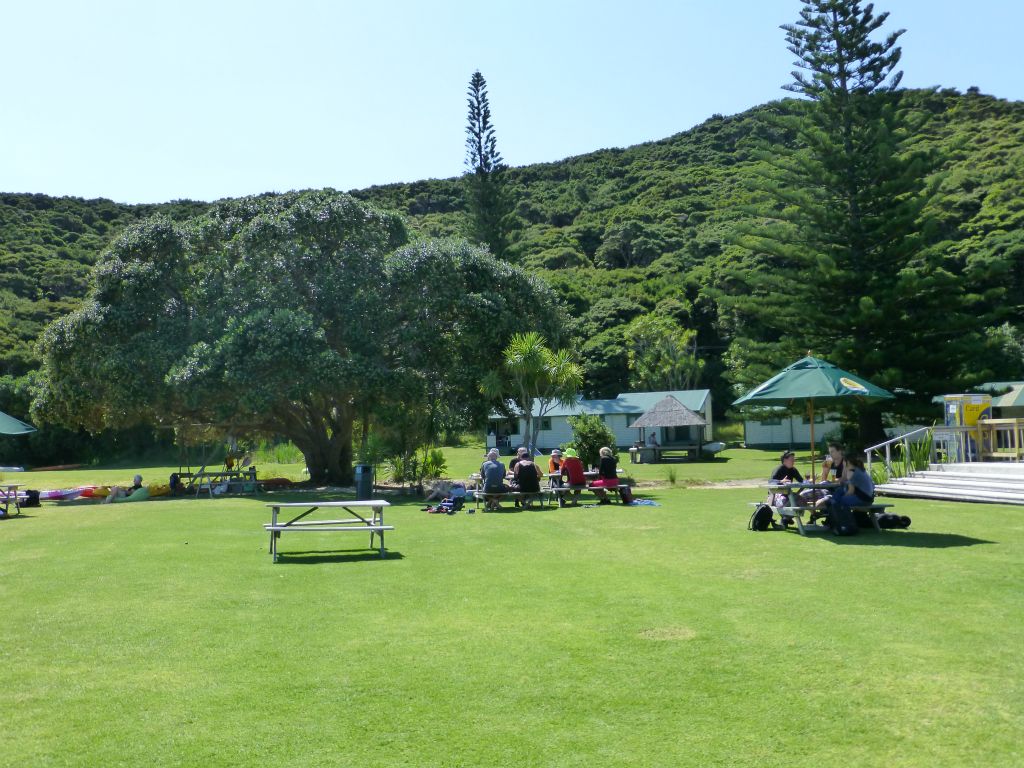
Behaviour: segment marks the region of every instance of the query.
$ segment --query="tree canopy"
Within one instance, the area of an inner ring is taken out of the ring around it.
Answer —
[[[70,424],[81,423],[93,428],[188,421],[230,424],[235,431],[287,436],[303,451],[313,480],[350,481],[354,420],[400,395],[423,404],[415,382],[431,381],[452,407],[467,403],[458,368],[439,362],[460,351],[487,367],[500,355],[502,337],[481,344],[488,316],[499,333],[531,317],[530,312],[554,313],[553,293],[507,264],[495,269],[488,253],[459,243],[422,244],[390,255],[408,239],[400,218],[329,190],[248,198],[216,204],[206,215],[180,224],[158,217],[128,229],[98,263],[92,288],[83,307],[49,327],[43,339],[44,374],[35,409],[38,415]],[[515,288],[494,300],[503,279]]]
[[[791,309],[796,281],[785,281],[759,304],[723,301],[722,295],[751,296],[752,272],[764,269],[768,255],[742,247],[734,234],[748,225],[763,226],[765,207],[784,206],[763,189],[771,172],[762,152],[766,142],[780,150],[805,148],[801,125],[809,120],[806,100],[787,98],[730,116],[716,115],[682,134],[624,149],[605,149],[555,162],[504,170],[515,225],[507,256],[550,285],[566,308],[557,323],[587,371],[583,391],[589,396],[612,396],[631,387],[625,325],[677,301],[672,317],[682,328],[696,332],[696,354],[704,363],[700,385],[711,388],[718,411],[734,398],[734,388],[765,377],[813,348],[819,355],[831,352],[831,314],[802,313],[785,337],[794,348],[759,354],[748,353],[777,336],[766,321]],[[955,281],[946,286],[951,296],[973,300],[973,325],[985,332],[987,361],[980,367],[957,358],[946,363],[940,351],[929,385],[957,392],[991,371],[993,379],[1024,378],[1024,368],[1007,341],[1024,330],[1024,104],[968,90],[899,90],[890,94],[901,109],[931,118],[906,149],[920,157],[924,187],[933,191],[924,204],[920,220],[927,221],[929,249]],[[178,224],[220,204],[189,202],[129,207],[111,201],[0,193],[0,375],[0,410],[16,410],[30,373],[42,363],[36,342],[46,324],[82,305],[89,282],[89,271],[100,255],[127,227],[157,213]],[[403,216],[413,241],[464,233],[468,217],[462,176],[352,190],[352,196]],[[922,328],[931,322],[931,309],[909,304]],[[853,284],[873,301],[875,288]],[[57,446],[46,464],[63,461]],[[829,283],[821,292],[845,295]],[[940,332],[928,343],[942,345]],[[900,388],[917,383],[901,379]]]

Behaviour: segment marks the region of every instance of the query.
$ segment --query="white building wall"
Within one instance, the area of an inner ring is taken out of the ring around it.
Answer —
[[[744,441],[747,446],[790,445],[809,445],[811,440],[810,425],[803,423],[803,418],[799,416],[783,417],[778,425],[764,424],[760,421],[750,420],[744,422]],[[828,434],[838,431],[841,427],[841,423],[827,418],[824,422],[814,424],[815,439],[818,443]]]

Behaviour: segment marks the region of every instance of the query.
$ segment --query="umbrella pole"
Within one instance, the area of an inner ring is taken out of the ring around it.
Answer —
[[[815,479],[815,450],[816,446],[815,439],[814,408],[814,402],[812,398],[808,402],[810,429],[811,455],[811,469],[810,478],[813,482]]]

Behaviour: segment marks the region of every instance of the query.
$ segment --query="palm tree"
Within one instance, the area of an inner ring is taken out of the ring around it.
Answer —
[[[541,418],[556,404],[571,405],[583,383],[583,367],[573,359],[572,351],[566,350],[553,351],[549,348],[544,337],[535,331],[514,335],[503,353],[501,368],[486,375],[479,388],[484,395],[495,400],[511,399],[517,405],[526,421],[524,437],[526,446],[533,448],[534,400],[538,401],[537,420]]]

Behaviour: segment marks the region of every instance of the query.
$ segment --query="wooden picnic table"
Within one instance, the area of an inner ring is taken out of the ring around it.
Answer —
[[[806,536],[810,532],[831,530],[823,526],[804,524],[803,519],[803,512],[814,512],[817,508],[811,503],[801,504],[801,492],[808,490],[823,490],[831,492],[840,487],[844,484],[837,481],[808,481],[788,483],[780,483],[776,481],[770,481],[767,488],[771,494],[784,493],[788,496],[788,506],[774,507],[781,517],[793,519],[796,523],[799,533]],[[882,531],[877,518],[891,507],[891,504],[866,503],[855,505],[850,509],[857,510],[863,510],[868,516],[873,526],[876,531]]]
[[[242,492],[256,493],[257,472],[255,467],[250,467],[246,469],[206,471],[180,473],[179,477],[185,482],[184,491],[189,492],[194,491],[197,498],[201,492],[207,492],[212,497],[214,487],[227,483],[229,493],[232,485],[242,485]],[[251,491],[246,491],[245,486],[251,484]]]
[[[264,528],[270,535],[270,553],[275,563],[278,559],[278,540],[282,533],[305,532],[358,532],[369,533],[369,548],[374,549],[374,537],[379,537],[379,551],[381,558],[385,557],[384,531],[394,530],[394,526],[384,525],[384,508],[391,505],[385,500],[361,500],[359,501],[328,501],[282,502],[267,505],[272,509],[271,524],[265,524]],[[350,518],[337,520],[304,519],[311,514],[324,508],[329,509],[340,508],[354,516]],[[286,522],[279,522],[279,515],[282,509],[302,509],[306,510]],[[360,514],[359,510],[370,509],[370,515]]]

